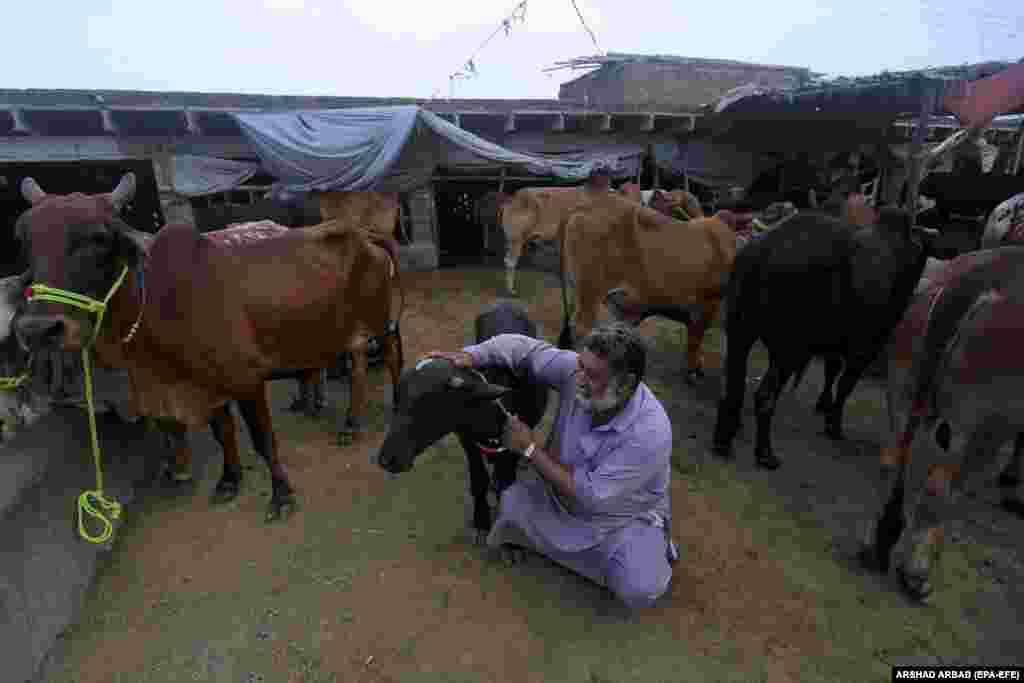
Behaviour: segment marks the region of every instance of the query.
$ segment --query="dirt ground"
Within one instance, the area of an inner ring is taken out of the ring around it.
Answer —
[[[331,420],[310,420],[284,412],[295,384],[277,381],[272,388],[284,460],[302,499],[302,509],[285,524],[267,526],[262,521],[270,477],[251,451],[241,497],[229,506],[213,509],[209,499],[221,466],[210,435],[198,435],[193,444],[212,461],[192,489],[176,496],[157,487],[130,516],[86,601],[80,622],[66,632],[47,670],[49,683],[208,681],[248,682],[567,681],[583,683],[642,681],[888,681],[892,663],[1024,664],[1024,636],[1021,632],[1024,523],[997,509],[994,486],[966,502],[963,519],[955,525],[932,605],[908,605],[892,581],[862,572],[852,560],[885,426],[879,386],[864,381],[852,398],[845,423],[849,440],[837,445],[820,435],[822,421],[810,411],[821,382],[821,371],[812,371],[797,395],[780,402],[775,436],[785,466],[772,474],[754,470],[751,449],[752,419],[746,418],[735,462],[724,464],[706,455],[720,379],[715,334],[710,341],[709,378],[696,389],[683,385],[683,327],[650,320],[642,328],[653,342],[649,383],[668,408],[675,430],[673,510],[682,553],[668,595],[655,607],[628,619],[603,590],[534,555],[513,568],[470,542],[464,457],[452,436],[423,455],[410,473],[391,479],[369,459],[384,437],[390,406],[390,385],[384,368],[373,368],[373,432],[355,447],[336,446]],[[462,269],[404,275],[408,302],[402,325],[408,364],[426,350],[457,348],[471,341],[473,317],[499,296],[500,272]],[[523,300],[547,339],[556,339],[561,313],[556,278],[529,272],[522,275]],[[330,393],[339,415],[347,408],[347,385],[335,382]]]

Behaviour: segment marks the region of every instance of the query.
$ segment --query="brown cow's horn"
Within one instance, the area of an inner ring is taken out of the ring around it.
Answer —
[[[31,205],[35,205],[47,197],[46,193],[32,177],[25,177],[21,184],[21,194]]]
[[[113,191],[110,196],[114,206],[119,208],[129,201],[133,198],[136,190],[136,180],[134,172],[128,172],[122,178],[118,185]]]

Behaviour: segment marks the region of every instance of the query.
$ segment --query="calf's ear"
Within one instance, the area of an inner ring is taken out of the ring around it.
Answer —
[[[509,388],[498,385],[485,382],[481,382],[474,385],[471,389],[471,393],[473,400],[485,401],[498,399],[511,390]]]

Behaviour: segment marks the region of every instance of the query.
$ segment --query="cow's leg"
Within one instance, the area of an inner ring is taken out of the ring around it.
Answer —
[[[393,330],[382,338],[384,359],[390,374],[393,386],[392,397],[394,410],[398,408],[398,388],[401,374],[404,363],[404,353],[400,329],[396,322]]]
[[[1017,434],[1014,443],[1013,455],[1010,461],[1000,474],[999,481],[1000,486],[1005,487],[1017,487],[1024,479],[1024,432]]]
[[[228,502],[236,498],[240,490],[242,479],[242,469],[238,436],[238,423],[228,403],[217,410],[209,423],[215,440],[219,443],[222,449],[224,462],[222,476],[215,488],[212,501],[216,504]]]
[[[507,237],[507,242],[506,255],[504,261],[506,272],[506,286],[509,294],[515,294],[516,269],[518,262],[521,258],[525,246],[525,242],[518,240],[514,240]]]
[[[687,367],[686,382],[691,385],[695,385],[704,375],[702,348],[708,327],[713,323],[718,311],[719,304],[717,300],[704,306],[700,314],[692,316],[691,322],[687,327]]]
[[[907,531],[892,556],[904,588],[912,598],[924,602],[933,592],[932,574],[941,556],[945,539],[945,526],[953,510],[952,491],[954,487],[964,488],[975,480],[975,475],[989,465],[1001,440],[997,437],[998,425],[975,425],[969,431],[956,428],[941,420],[922,425],[907,472],[907,496],[903,510]],[[940,436],[944,424],[946,431],[945,437]],[[960,457],[950,458],[958,453]]]
[[[849,397],[863,373],[873,360],[873,356],[867,355],[861,355],[849,359],[839,380],[834,401],[826,416],[826,425],[825,434],[834,440],[843,440],[842,422],[845,403]]]
[[[460,432],[456,433],[466,455],[470,483],[470,490],[473,501],[473,524],[475,531],[475,541],[477,545],[484,545],[488,534],[492,526],[492,512],[487,498],[487,494],[491,486],[491,479],[483,459],[483,454],[473,443],[471,439]]]
[[[878,488],[879,493],[877,506],[874,512],[868,516],[861,540],[860,560],[863,566],[874,571],[888,572],[892,550],[902,534],[905,527],[904,510],[904,499],[906,467],[909,460],[909,443],[904,442],[902,431],[897,431],[894,426],[891,432],[891,444],[882,449],[880,457],[880,476]],[[895,425],[895,409],[891,408],[891,422]]]
[[[187,428],[181,423],[170,421],[161,425],[162,430],[166,436],[173,451],[171,466],[166,472],[168,479],[177,484],[183,484],[191,482],[193,478],[192,471],[191,451],[187,436]]]
[[[1018,433],[1015,439],[1013,456],[1010,462],[1000,475],[1000,484],[1004,487],[1016,489],[1013,493],[1005,495],[1003,499],[1003,507],[1017,516],[1024,518],[1024,433]]]
[[[771,431],[773,417],[781,390],[795,369],[795,364],[791,362],[779,362],[777,358],[772,356],[768,370],[762,379],[755,393],[755,407],[757,419],[757,428],[755,452],[755,459],[758,466],[770,470],[776,469],[783,463],[774,453],[771,441]]]
[[[307,374],[303,372],[297,380],[298,392],[287,409],[292,412],[308,413],[310,407],[312,403],[311,396],[310,385],[307,381]]]
[[[273,428],[266,387],[264,387],[259,396],[255,398],[237,401],[242,416],[249,429],[256,450],[268,465],[272,482],[272,493],[265,520],[271,522],[284,517],[296,507],[297,501],[284,467],[278,459],[278,444]]]
[[[326,369],[319,370],[306,370],[302,372],[299,381],[299,393],[288,409],[294,412],[300,412],[310,417],[315,417],[321,414],[326,406]]]
[[[842,368],[842,360],[841,356],[829,354],[825,356],[825,372],[824,385],[821,393],[815,405],[815,410],[817,413],[828,414],[834,405],[833,392],[833,387]]]
[[[352,352],[352,361],[350,383],[350,404],[348,416],[339,431],[338,440],[341,445],[351,445],[367,428],[368,388],[368,358],[365,349],[359,349]]]
[[[596,323],[600,302],[599,298],[596,294],[596,288],[592,291],[583,291],[577,286],[577,296],[576,319],[572,335],[572,341],[574,346],[578,343],[592,331]]]
[[[725,396],[719,401],[713,440],[713,450],[719,457],[728,458],[732,456],[732,442],[739,429],[746,385],[747,361],[755,340],[742,333],[741,329],[729,333],[727,339]]]

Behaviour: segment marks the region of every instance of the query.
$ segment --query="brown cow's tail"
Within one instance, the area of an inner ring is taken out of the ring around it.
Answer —
[[[367,235],[370,242],[384,249],[389,257],[392,275],[399,295],[398,307],[393,320],[389,321],[386,335],[394,337],[396,360],[397,367],[393,371],[393,405],[397,407],[398,403],[398,385],[399,377],[404,366],[404,346],[400,326],[400,322],[405,306],[405,298],[401,278],[401,269],[398,257],[398,245],[393,237],[371,233]]]

